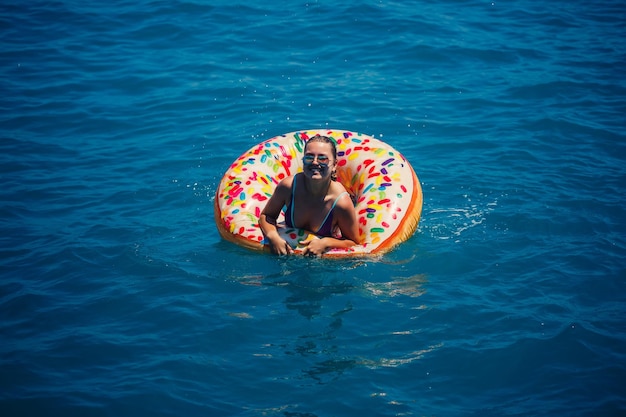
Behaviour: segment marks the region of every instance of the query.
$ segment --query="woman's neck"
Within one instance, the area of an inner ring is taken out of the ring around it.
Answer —
[[[307,191],[310,195],[317,198],[322,199],[327,195],[330,188],[331,179],[318,181],[314,181],[309,178],[305,177],[304,183]]]

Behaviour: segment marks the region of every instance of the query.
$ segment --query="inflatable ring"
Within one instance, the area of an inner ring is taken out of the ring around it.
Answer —
[[[337,178],[351,195],[355,204],[360,236],[362,244],[347,248],[335,248],[328,251],[324,256],[350,256],[383,254],[411,237],[417,226],[421,213],[423,198],[420,183],[412,167],[402,155],[389,145],[370,136],[354,132],[339,130],[309,130],[294,132],[271,138],[256,145],[239,157],[225,173],[216,192],[214,203],[216,224],[221,236],[226,240],[254,250],[267,250],[258,222],[261,212],[272,195],[277,184],[283,179],[302,171],[302,158],[306,141],[317,134],[329,136],[335,141],[337,149]],[[284,212],[277,219],[281,236],[299,253],[301,242],[315,237],[305,230],[284,227]]]

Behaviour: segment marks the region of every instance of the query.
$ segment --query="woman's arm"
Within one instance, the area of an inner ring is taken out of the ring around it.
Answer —
[[[259,225],[264,235],[268,242],[272,252],[279,255],[293,254],[293,250],[289,244],[283,239],[279,235],[276,222],[284,205],[290,200],[291,192],[292,177],[288,177],[280,182],[277,186],[273,194],[268,201],[259,218]]]

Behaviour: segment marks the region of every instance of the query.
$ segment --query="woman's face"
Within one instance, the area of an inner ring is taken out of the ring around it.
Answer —
[[[316,141],[314,142],[309,142],[306,144],[303,159],[303,170],[305,174],[311,178],[323,178],[330,177],[336,162],[333,157],[332,148],[330,144]]]

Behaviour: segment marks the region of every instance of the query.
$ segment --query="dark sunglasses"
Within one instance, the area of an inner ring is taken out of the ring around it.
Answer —
[[[324,155],[320,155],[316,156],[312,155],[305,155],[302,159],[302,160],[305,165],[309,165],[313,163],[313,161],[317,158],[317,161],[320,166],[324,167],[328,167],[330,159],[330,158]]]

